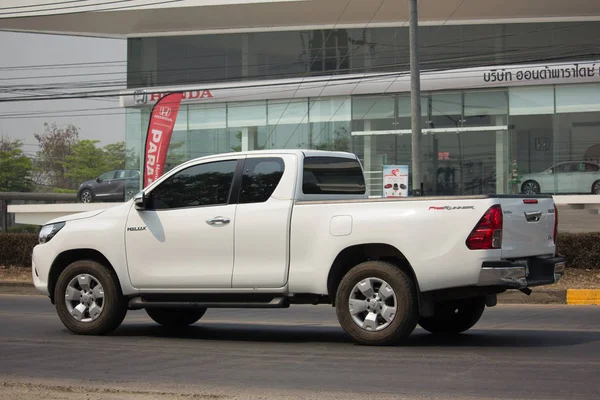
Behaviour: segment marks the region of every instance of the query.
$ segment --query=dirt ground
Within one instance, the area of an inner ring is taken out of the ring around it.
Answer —
[[[365,393],[333,392],[317,390],[279,390],[271,388],[247,388],[243,389],[237,388],[210,387],[179,385],[175,387],[171,385],[143,385],[135,383],[111,383],[71,382],[58,380],[21,378],[17,377],[4,377],[0,376],[0,400],[29,400],[33,399],[56,400],[181,400],[188,399],[211,400],[316,400],[356,400],[365,398]],[[425,395],[401,395],[390,393],[377,393],[377,400],[398,400],[402,399],[411,400],[438,400],[442,399],[463,400],[490,400],[490,397],[476,397],[456,395],[442,397]],[[494,400],[509,400],[505,398],[497,398]]]
[[[580,269],[568,268],[564,277],[556,284],[537,288],[538,289],[568,289],[600,289],[600,269]],[[17,282],[32,283],[31,269],[26,267],[4,267],[0,266],[0,282]]]

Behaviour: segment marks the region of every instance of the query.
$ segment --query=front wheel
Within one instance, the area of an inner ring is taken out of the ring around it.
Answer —
[[[592,194],[600,194],[600,180],[597,181],[596,180],[592,186]]]
[[[85,189],[80,193],[79,198],[82,203],[90,203],[94,201],[94,197],[93,192],[89,189]]]
[[[424,329],[431,333],[438,334],[457,334],[466,331],[474,326],[480,320],[485,308],[485,298],[475,298],[465,299],[436,303],[434,309],[434,315],[431,317],[421,317],[418,324]]]
[[[356,343],[364,345],[387,345],[397,343],[412,333],[416,326],[419,314],[416,285],[409,275],[391,263],[378,261],[367,261],[352,268],[342,279],[336,295],[336,313],[341,326],[351,337]]]
[[[89,260],[80,260],[72,263],[60,274],[54,292],[55,304],[58,315],[64,325],[71,331],[77,334],[98,335],[109,333],[121,324],[126,315],[128,306],[126,298],[122,295],[117,278],[113,272],[105,266],[95,261]]]
[[[161,325],[170,328],[182,328],[193,324],[199,320],[206,312],[206,308],[148,308],[146,311],[150,318]]]

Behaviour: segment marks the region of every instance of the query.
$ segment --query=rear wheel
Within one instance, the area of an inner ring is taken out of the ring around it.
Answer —
[[[117,328],[122,322],[126,315],[128,306],[126,298],[122,294],[116,275],[104,265],[92,260],[80,260],[72,263],[60,274],[54,291],[55,304],[59,318],[68,329],[77,334],[99,335],[108,333]]]
[[[539,194],[541,190],[540,187],[539,183],[536,183],[538,182],[532,180],[528,180],[522,184],[522,193],[528,195],[534,195]]]
[[[336,311],[338,319],[343,329],[357,343],[365,345],[387,345],[396,343],[410,335],[416,326],[419,313],[417,299],[417,292],[415,284],[409,275],[391,263],[376,261],[367,261],[352,268],[341,280],[336,296]]]
[[[480,320],[485,308],[485,298],[475,298],[465,299],[436,303],[434,309],[434,315],[431,317],[421,317],[418,324],[424,329],[435,334],[457,334],[466,331],[474,326]]]
[[[146,311],[150,318],[161,325],[170,328],[182,328],[193,324],[199,320],[206,312],[206,308],[148,308]]]

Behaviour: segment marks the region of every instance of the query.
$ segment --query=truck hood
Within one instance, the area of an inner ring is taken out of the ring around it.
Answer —
[[[47,222],[46,224],[50,224],[54,223],[85,219],[94,217],[106,211],[106,207],[105,209],[101,209],[84,212],[76,213],[63,216],[55,218]]]

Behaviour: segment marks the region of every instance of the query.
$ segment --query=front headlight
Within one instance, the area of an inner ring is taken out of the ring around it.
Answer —
[[[65,225],[65,222],[61,222],[59,223],[51,224],[43,226],[39,234],[39,243],[42,244],[46,243],[52,239]]]

